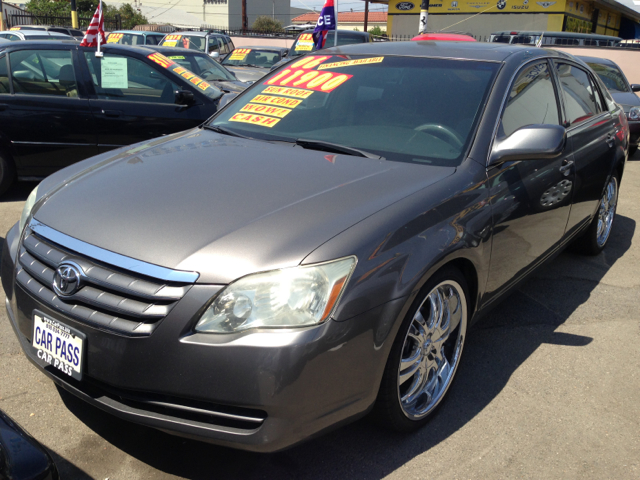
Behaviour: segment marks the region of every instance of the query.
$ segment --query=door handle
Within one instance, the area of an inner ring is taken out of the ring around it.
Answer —
[[[573,160],[569,160],[565,159],[562,166],[558,170],[566,176],[568,176],[569,175],[571,167],[573,166],[574,162]]]
[[[104,110],[103,108],[102,113],[103,114],[108,117],[119,117],[122,113],[121,111],[111,110]]]
[[[614,146],[615,139],[614,135],[610,133],[610,134],[607,135],[606,142],[610,148]]]

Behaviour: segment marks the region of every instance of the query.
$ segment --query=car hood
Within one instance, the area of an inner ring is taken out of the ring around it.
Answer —
[[[243,82],[249,82],[253,83],[269,73],[270,70],[268,68],[248,67],[225,66],[226,68],[234,73],[237,79]]]
[[[635,93],[631,92],[620,92],[616,93],[610,92],[614,100],[619,104],[623,106],[625,112],[628,112],[632,106],[640,106],[640,99]]]
[[[298,265],[317,247],[358,222],[393,203],[452,174],[456,168],[412,164],[333,154],[290,146],[228,136],[201,129],[194,130],[121,150],[111,157],[100,156],[87,168],[59,183],[44,203],[36,207],[33,218],[59,231],[88,243],[119,254],[169,268],[201,273],[198,282],[224,284],[249,273]]]

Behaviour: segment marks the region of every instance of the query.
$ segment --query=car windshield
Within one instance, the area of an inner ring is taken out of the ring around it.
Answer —
[[[255,66],[265,68],[269,68],[282,59],[278,51],[246,48],[236,48],[222,63],[223,65],[236,66]]]
[[[301,144],[312,149],[314,144],[331,143],[343,149],[359,149],[388,160],[452,166],[460,163],[470,143],[485,100],[498,68],[498,63],[461,60],[387,56],[381,57],[341,55],[309,55],[262,79],[211,120],[209,125],[221,131],[268,141],[282,141]]]
[[[288,55],[290,57],[296,57],[316,50],[313,38],[311,33],[303,33],[298,36]],[[365,36],[341,31],[338,35],[338,39],[337,46],[347,45],[361,43],[365,43],[367,40]],[[326,39],[325,46],[328,47],[334,46],[335,38],[335,31],[328,31]]]
[[[143,45],[145,42],[144,36],[142,34],[120,33],[111,33],[107,39],[107,43],[116,43],[126,45]]]
[[[588,64],[600,78],[610,92],[629,92],[631,91],[623,75],[617,67],[596,63],[588,63]]]
[[[222,92],[188,69],[173,60],[157,52],[152,54],[148,55],[149,59],[166,69],[170,74],[172,76],[180,77],[182,81],[188,81],[201,92],[212,99],[216,99],[222,96]]]
[[[206,41],[206,37],[202,36],[190,35],[176,34],[172,34],[166,36],[160,43],[161,46],[172,47],[178,47],[190,49],[194,50],[205,51]]]
[[[237,79],[210,57],[204,54],[186,52],[181,54],[166,54],[167,58],[175,62],[179,65],[191,71],[205,80],[212,81],[236,81]]]

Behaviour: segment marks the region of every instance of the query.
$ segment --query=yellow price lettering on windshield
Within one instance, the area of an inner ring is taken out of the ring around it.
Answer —
[[[304,99],[309,97],[314,91],[293,88],[279,87],[274,86],[270,86],[261,92],[266,94],[268,93],[287,96]]]
[[[202,79],[196,76],[194,76],[194,77],[190,79],[190,82],[197,86],[197,85],[203,81]]]
[[[292,110],[285,108],[278,107],[272,106],[249,103],[239,110],[243,112],[248,112],[273,116],[280,118],[283,118],[291,112]]]
[[[170,41],[166,41],[162,44],[163,46],[172,47],[176,46],[177,42],[176,40],[172,40]]]
[[[179,75],[187,71],[187,69],[183,67],[178,67],[174,69],[173,68],[173,72]]]
[[[336,68],[349,66],[369,64],[380,63],[383,61],[384,57],[372,57],[374,58],[369,58],[352,60],[340,62],[336,62],[322,65],[318,66],[317,70],[323,70],[332,68]]]
[[[182,77],[188,80],[192,78],[196,74],[194,74],[187,70],[181,75]]]
[[[244,113],[237,113],[228,120],[231,121],[245,123],[262,126],[269,128],[271,128],[280,121],[280,119],[261,115],[248,114]]]
[[[14,27],[10,28],[10,31],[19,31],[20,29],[20,27]]]
[[[295,50],[312,51],[314,44],[314,42],[312,34],[301,34],[296,44]]]
[[[171,56],[167,57],[167,58],[175,60],[183,60],[186,58],[183,56]]]
[[[230,59],[231,60],[236,60],[240,61],[245,59],[247,55],[251,52],[251,49],[235,49],[232,53]]]
[[[204,91],[211,86],[209,83],[203,81],[197,85],[198,87],[199,88]]]
[[[273,105],[282,106],[293,108],[297,107],[303,101],[301,100],[281,97],[270,96],[268,95],[258,95],[252,99],[251,102],[258,103]]]
[[[170,40],[178,40],[183,36],[181,35],[168,35],[165,37],[165,41]]]
[[[107,43],[118,43],[121,38],[125,35],[123,34],[113,33],[109,35],[107,39]]]
[[[297,46],[296,44],[295,50],[306,51],[311,51],[313,47],[313,45],[302,45],[298,44]]]
[[[154,53],[149,55],[146,57],[158,64],[165,68],[169,68],[170,66],[175,65],[175,62],[174,62],[163,55],[159,53]]]

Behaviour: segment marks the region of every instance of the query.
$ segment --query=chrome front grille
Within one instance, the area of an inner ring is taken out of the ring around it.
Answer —
[[[78,252],[90,247],[99,253],[100,249],[86,244],[82,245],[75,239],[68,245],[63,246],[52,241],[51,237],[64,241],[66,236],[41,224],[32,223],[27,227],[20,248],[16,276],[17,282],[26,290],[48,306],[82,322],[132,336],[149,336],[159,323],[188,291],[197,275],[189,277],[193,282],[175,282],[140,274],[142,262],[133,260],[124,263],[135,264],[137,272],[95,260]],[[72,295],[58,296],[53,288],[54,276],[57,267],[66,262],[72,262],[80,268],[82,275],[82,286]],[[193,273],[173,271],[150,265],[149,272],[167,271],[166,278],[178,277],[182,274]],[[117,258],[110,252],[102,251],[111,254],[105,258]],[[69,247],[76,247],[76,252]]]

